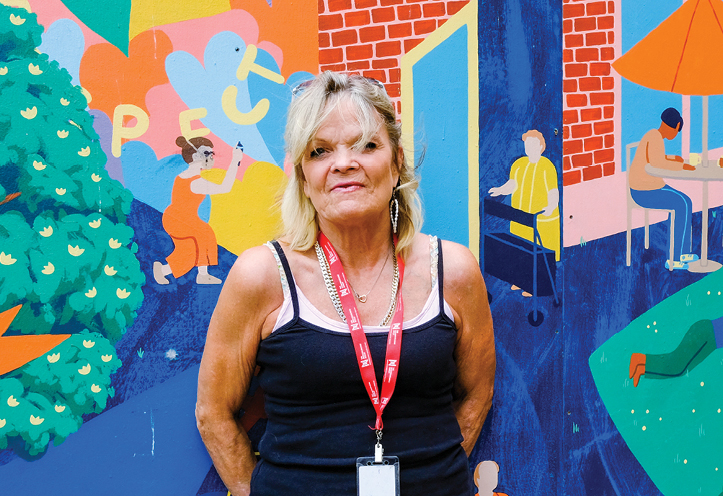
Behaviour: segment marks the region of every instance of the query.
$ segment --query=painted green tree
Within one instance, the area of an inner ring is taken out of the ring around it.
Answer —
[[[43,29],[33,13],[0,5],[0,206],[0,312],[22,304],[6,335],[71,334],[62,344],[17,369],[0,376],[0,449],[9,446],[22,456],[36,457],[43,453],[52,439],[57,445],[81,426],[84,414],[102,411],[114,393],[109,376],[121,365],[113,346],[133,321],[142,302],[145,278],[137,261],[133,229],[125,224],[133,195],[118,182],[110,178],[105,169],[106,161],[81,88],[72,84],[70,74],[38,50]]]

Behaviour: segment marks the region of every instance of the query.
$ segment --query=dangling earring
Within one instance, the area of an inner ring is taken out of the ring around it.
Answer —
[[[393,194],[390,203],[390,215],[394,234],[397,234],[397,230],[399,210],[399,204],[398,202],[396,188],[394,188]]]

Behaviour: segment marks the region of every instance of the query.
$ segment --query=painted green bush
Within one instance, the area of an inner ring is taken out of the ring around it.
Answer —
[[[33,13],[0,5],[0,203],[0,295],[0,312],[23,304],[6,335],[49,334],[69,334],[74,335],[56,348],[19,369],[0,376],[0,449],[10,445],[23,456],[36,456],[44,452],[52,439],[58,444],[82,424],[82,415],[102,410],[113,393],[109,377],[120,365],[113,346],[133,321],[142,302],[145,278],[138,263],[132,228],[124,224],[133,196],[118,182],[110,178],[105,169],[106,160],[81,88],[72,85],[70,74],[37,50],[43,30]]]

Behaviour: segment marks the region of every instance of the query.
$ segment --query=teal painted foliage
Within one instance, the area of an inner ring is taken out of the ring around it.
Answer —
[[[109,376],[121,365],[113,345],[133,322],[144,297],[141,288],[146,280],[137,261],[133,229],[124,223],[134,197],[120,183],[110,178],[105,169],[106,160],[80,87],[72,85],[69,73],[36,49],[40,45],[42,29],[33,13],[0,5],[0,203],[0,311],[23,305],[6,334],[72,334],[64,343],[20,368],[0,376],[0,449],[10,442],[20,454],[34,456],[43,453],[52,439],[57,444],[81,426],[83,414],[101,411],[113,393]]]
[[[629,366],[632,353],[643,353],[649,356],[671,353],[681,343],[689,329],[701,320],[714,320],[723,317],[723,271],[718,270],[664,300],[640,316],[600,346],[590,357],[589,365],[599,393],[610,416],[627,445],[655,484],[665,496],[688,494],[719,496],[723,488],[723,349],[715,349],[702,360],[693,360],[681,375],[664,378],[643,375],[636,388],[629,376]]]

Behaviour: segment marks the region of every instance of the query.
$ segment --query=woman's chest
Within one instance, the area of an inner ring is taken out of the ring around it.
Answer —
[[[350,334],[330,332],[315,328],[302,320],[261,343],[256,361],[261,367],[260,379],[262,387],[267,394],[293,401],[312,402],[341,401],[366,395],[359,368],[354,343]],[[395,394],[415,396],[435,396],[449,394],[456,372],[454,357],[456,331],[445,319],[438,318],[422,327],[402,333],[401,351],[398,366],[398,376]],[[381,384],[387,345],[387,333],[367,335],[371,357],[378,384]]]

